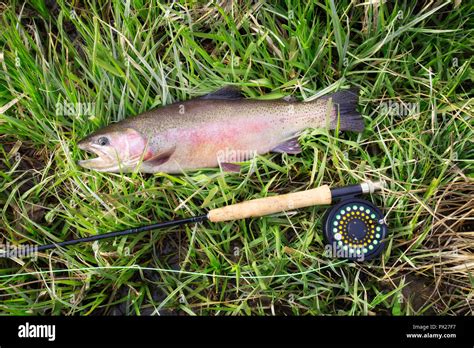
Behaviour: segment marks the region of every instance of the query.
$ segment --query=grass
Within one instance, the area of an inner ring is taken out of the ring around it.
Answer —
[[[323,184],[344,185],[367,179],[385,179],[390,187],[371,199],[385,210],[390,231],[382,257],[362,264],[325,257],[320,223],[327,207],[313,207],[293,213],[229,223],[189,226],[41,253],[37,260],[25,259],[0,260],[0,313],[10,315],[177,314],[200,315],[286,315],[404,315],[409,314],[472,315],[474,303],[473,216],[473,114],[472,26],[473,6],[470,2],[413,2],[285,1],[279,2],[219,1],[215,4],[184,1],[165,3],[153,1],[71,2],[41,1],[0,3],[0,228],[2,244],[44,244],[203,213],[208,209],[258,197],[307,189]],[[75,162],[82,157],[75,145],[78,140],[102,126],[159,106],[205,94],[227,84],[239,86],[247,97],[269,99],[292,95],[301,100],[310,100],[349,85],[361,87],[360,110],[365,117],[366,129],[362,134],[309,130],[300,137],[303,153],[297,156],[273,154],[258,157],[254,172],[247,162],[241,174],[222,173],[219,169],[191,172],[181,175],[104,174],[80,169]],[[72,109],[71,114],[57,113],[58,105],[83,105],[92,113]]]

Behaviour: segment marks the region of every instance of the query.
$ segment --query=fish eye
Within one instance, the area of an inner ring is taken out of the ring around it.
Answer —
[[[106,137],[100,137],[99,139],[98,137],[97,144],[101,146],[105,146],[109,144],[110,143],[108,138]]]

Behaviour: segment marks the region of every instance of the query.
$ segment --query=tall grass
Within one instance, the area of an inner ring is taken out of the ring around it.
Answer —
[[[472,25],[473,5],[468,2],[410,2],[288,1],[278,2],[224,1],[203,4],[187,1],[168,3],[153,1],[72,2],[37,1],[0,4],[0,242],[14,245],[58,242],[157,221],[200,214],[211,208],[268,195],[307,189],[323,184],[344,185],[367,179],[385,179],[390,187],[371,199],[385,210],[390,231],[382,257],[362,264],[325,257],[321,224],[326,207],[309,208],[298,212],[223,224],[204,224],[148,233],[41,253],[37,259],[0,260],[0,311],[4,314],[208,314],[215,315],[274,314],[400,315],[430,313],[456,315],[473,314],[473,152]],[[304,153],[295,156],[271,154],[258,157],[255,168],[246,163],[241,174],[222,173],[219,169],[190,172],[183,176],[99,173],[80,169],[75,162],[83,156],[75,146],[78,140],[102,126],[178,100],[190,99],[229,84],[240,87],[248,98],[274,99],[289,95],[307,101],[349,85],[361,87],[361,109],[367,128],[361,135],[310,129],[299,138]],[[65,105],[74,105],[70,112],[56,112]]]

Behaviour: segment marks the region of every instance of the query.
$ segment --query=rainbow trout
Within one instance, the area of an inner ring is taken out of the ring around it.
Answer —
[[[96,158],[78,161],[82,167],[104,172],[129,172],[137,170],[146,173],[164,172],[169,173],[181,173],[188,170],[221,166],[224,170],[239,171],[239,166],[234,162],[241,162],[249,159],[258,154],[273,152],[296,154],[301,152],[297,139],[298,135],[307,128],[325,128],[361,132],[364,128],[363,118],[356,110],[358,103],[358,91],[353,89],[338,92],[322,97],[310,102],[295,102],[282,100],[268,101],[244,99],[238,90],[226,87],[219,91],[187,101],[171,104],[110,125],[90,135],[78,143],[79,149],[96,154]]]

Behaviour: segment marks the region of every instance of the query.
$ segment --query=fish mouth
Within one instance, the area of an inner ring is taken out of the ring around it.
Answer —
[[[79,143],[78,148],[88,153],[97,155],[97,157],[78,161],[78,165],[84,168],[97,170],[98,171],[108,171],[113,170],[118,167],[118,163],[117,158],[109,153],[104,149],[90,144]]]

